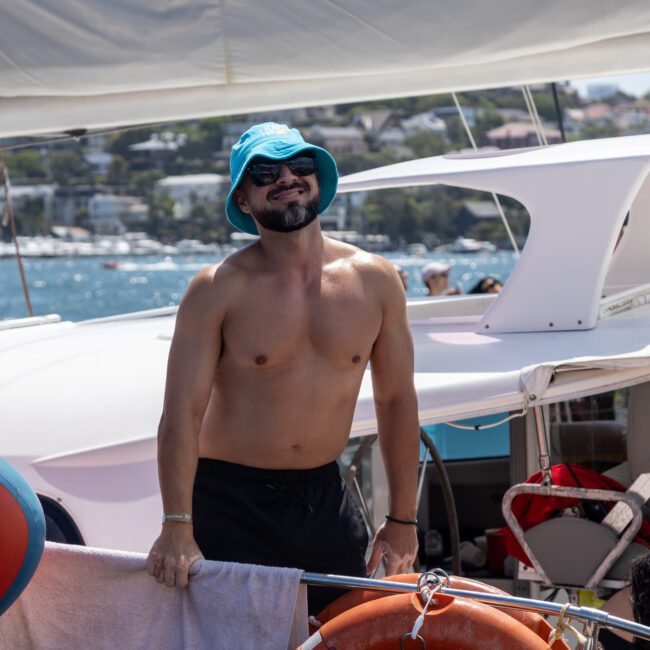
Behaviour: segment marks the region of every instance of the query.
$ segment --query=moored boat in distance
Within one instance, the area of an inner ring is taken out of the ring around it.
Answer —
[[[422,257],[427,255],[428,251],[426,246],[422,243],[412,243],[408,244],[406,249],[408,254],[414,257]]]
[[[452,244],[445,246],[438,247],[435,251],[444,252],[449,252],[459,254],[490,253],[496,251],[497,247],[493,243],[486,241],[482,241],[470,238],[459,236]]]

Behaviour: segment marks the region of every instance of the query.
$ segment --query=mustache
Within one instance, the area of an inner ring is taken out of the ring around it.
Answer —
[[[280,187],[272,190],[268,193],[268,198],[272,199],[276,196],[286,191],[294,189],[298,189],[307,191],[309,188],[307,183],[296,180],[291,185],[285,186]]]

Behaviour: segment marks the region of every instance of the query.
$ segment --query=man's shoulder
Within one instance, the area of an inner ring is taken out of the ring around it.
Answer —
[[[334,250],[334,268],[341,269],[341,272],[354,274],[373,294],[386,300],[392,301],[396,299],[401,302],[404,296],[404,289],[398,274],[393,264],[384,257],[361,249],[353,245],[337,242]]]
[[[335,260],[341,262],[345,262],[345,265],[351,267],[358,272],[371,275],[390,276],[394,266],[387,260],[379,255],[371,253],[351,244],[337,241],[333,242],[332,249]]]
[[[232,254],[220,261],[201,269],[194,277],[190,283],[200,291],[215,291],[213,290],[225,291],[234,285],[243,282],[247,269],[247,256],[245,250],[241,250]]]
[[[246,272],[236,253],[224,259],[201,269],[191,280],[184,295],[182,303],[187,307],[193,306],[199,309],[215,309],[219,311],[226,308],[233,297],[237,297],[244,288]]]

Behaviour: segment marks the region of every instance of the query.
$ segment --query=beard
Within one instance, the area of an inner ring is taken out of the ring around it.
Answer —
[[[290,204],[284,208],[278,209],[269,209],[260,211],[254,215],[255,219],[266,229],[276,232],[287,233],[299,230],[305,227],[315,220],[318,215],[318,211],[320,199],[318,195],[310,200],[305,206],[296,203]],[[296,185],[296,187],[302,187],[302,185]]]

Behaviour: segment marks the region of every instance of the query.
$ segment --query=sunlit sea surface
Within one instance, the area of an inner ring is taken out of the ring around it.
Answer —
[[[77,258],[30,258],[23,261],[34,315],[59,314],[63,319],[75,321],[178,304],[191,277],[203,267],[218,261],[220,256],[201,256],[187,257],[124,257],[114,258],[118,268],[104,268],[108,258],[99,257]],[[451,265],[450,285],[466,292],[481,278],[490,274],[505,282],[515,264],[512,252],[499,251],[494,253],[473,255],[432,254],[422,257],[410,257],[397,253],[388,253],[384,255],[409,273],[408,297],[421,299],[426,293],[419,271],[430,260],[444,261]],[[0,319],[25,317],[27,313],[16,259],[1,259],[0,264]]]

